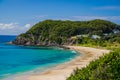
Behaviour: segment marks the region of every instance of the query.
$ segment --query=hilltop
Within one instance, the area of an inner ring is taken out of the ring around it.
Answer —
[[[30,29],[25,33],[21,34],[18,36],[17,37],[13,42],[13,44],[22,45],[36,45],[53,46],[63,45],[78,44],[80,41],[81,43],[81,37],[83,37],[87,36],[87,37],[96,39],[97,38],[101,38],[102,36],[102,39],[111,39],[111,35],[113,38],[113,36],[117,36],[118,37],[120,30],[120,26],[112,22],[104,20],[96,19],[97,20],[85,21],[72,21],[66,20],[68,21],[54,20],[47,20],[40,22],[36,24]],[[119,41],[117,38],[115,41]]]

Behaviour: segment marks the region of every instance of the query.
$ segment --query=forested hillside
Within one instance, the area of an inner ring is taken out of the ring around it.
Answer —
[[[112,41],[115,41],[119,39],[120,26],[116,24],[109,21],[96,19],[97,20],[85,21],[69,21],[53,20],[47,20],[40,22],[36,24],[29,30],[25,33],[19,35],[13,42],[14,44],[21,45],[46,45],[44,46],[49,45],[54,45],[52,46],[67,44],[65,45],[72,44],[76,44],[81,41],[78,39],[82,39],[80,38],[72,38],[80,35],[88,35],[88,38],[91,38],[92,35],[96,35],[101,37],[103,39],[111,41],[111,39],[112,38],[116,36],[117,36],[116,38],[112,39]]]

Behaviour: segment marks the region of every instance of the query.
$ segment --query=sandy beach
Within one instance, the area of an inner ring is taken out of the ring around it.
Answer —
[[[99,57],[104,55],[105,54],[109,53],[110,52],[109,50],[97,49],[88,47],[74,46],[65,46],[71,49],[72,50],[74,50],[83,54],[82,56],[79,56],[69,62],[67,62],[63,64],[57,66],[53,68],[42,73],[29,75],[24,75],[18,76],[13,78],[12,80],[66,80],[66,78],[70,76],[74,69],[75,70],[77,68],[81,69],[82,68],[86,66],[92,61],[99,58]]]

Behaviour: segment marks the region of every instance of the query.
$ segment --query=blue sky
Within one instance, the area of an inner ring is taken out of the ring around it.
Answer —
[[[99,19],[103,19],[112,21],[118,24],[120,24],[120,0],[0,0],[0,35],[14,35],[22,33],[29,29],[31,26],[40,21],[48,19],[53,19],[70,20],[86,20]]]

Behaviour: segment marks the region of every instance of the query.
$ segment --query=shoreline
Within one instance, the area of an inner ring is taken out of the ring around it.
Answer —
[[[27,74],[23,75],[17,76],[11,79],[14,80],[57,80],[55,79],[60,80],[66,80],[66,78],[70,76],[76,68],[79,68],[80,69],[86,66],[92,61],[99,58],[99,57],[104,55],[105,54],[109,53],[111,51],[107,50],[99,49],[89,47],[73,46],[64,46],[70,49],[79,52],[77,53],[82,53],[82,57],[81,55],[79,56],[78,56],[70,61],[62,64],[57,65],[57,66],[44,71],[44,72],[36,74],[36,72],[34,75],[34,73],[31,75],[25,75]]]

